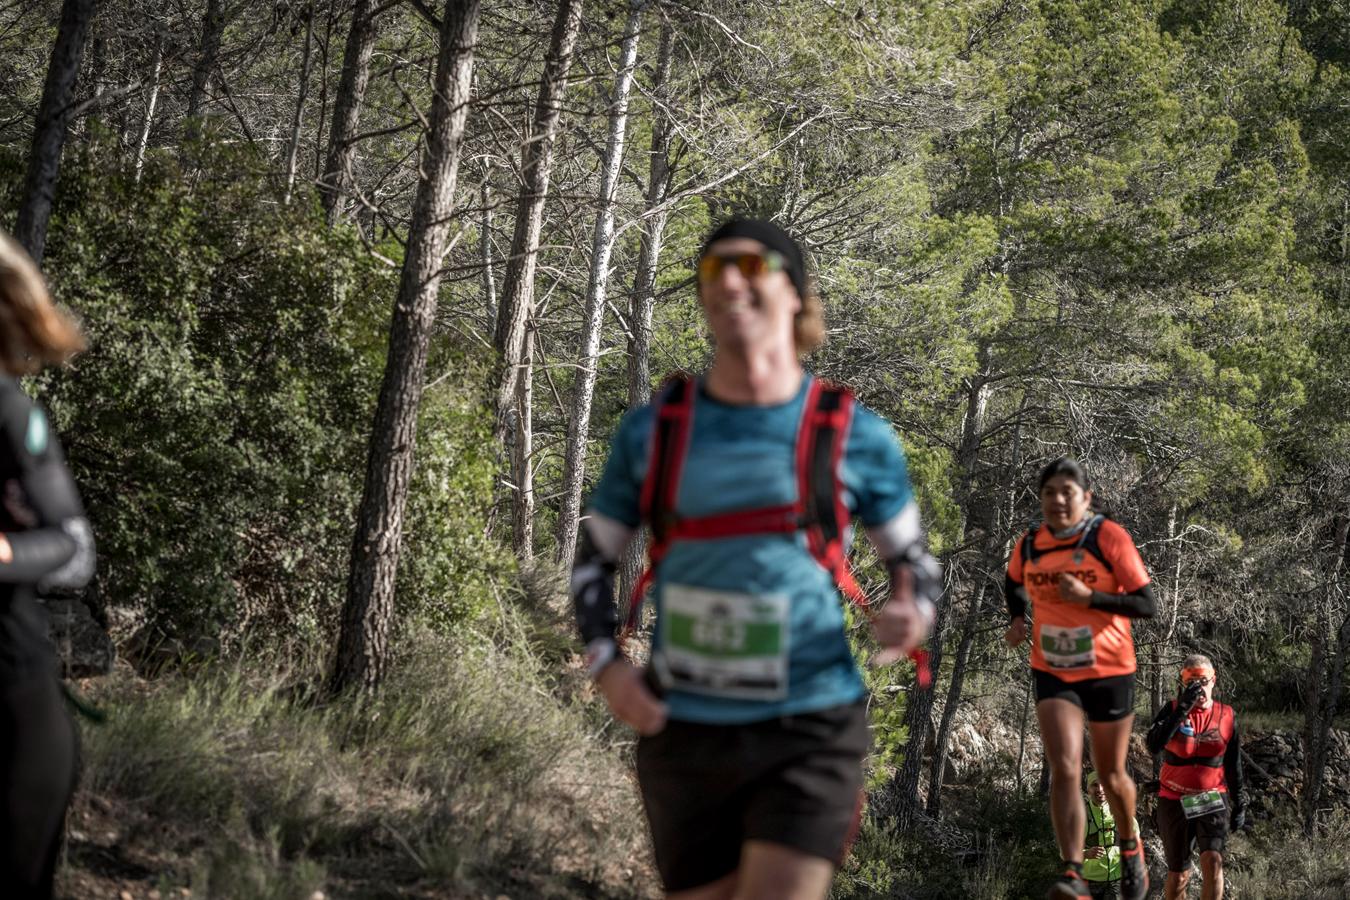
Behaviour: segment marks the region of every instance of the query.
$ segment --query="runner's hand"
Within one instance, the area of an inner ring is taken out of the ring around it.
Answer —
[[[1204,702],[1204,686],[1197,681],[1193,681],[1188,684],[1183,686],[1180,697],[1179,706],[1189,712],[1199,707]]]
[[[664,729],[667,719],[668,706],[655,696],[648,687],[643,677],[642,672],[625,659],[617,659],[601,670],[596,683],[612,713],[615,717],[645,736],[652,736]]]
[[[1085,859],[1099,859],[1106,856],[1106,849],[1102,847],[1091,847],[1085,849]]]
[[[1061,598],[1066,602],[1077,605],[1088,606],[1091,600],[1093,593],[1092,589],[1075,576],[1064,572],[1059,578],[1058,587]]]
[[[893,663],[917,647],[926,639],[931,623],[910,594],[897,593],[879,612],[873,621],[874,634],[882,649],[872,660],[873,666],[884,666]]]
[[[1009,646],[1014,648],[1019,646],[1026,640],[1028,629],[1025,616],[1018,616],[1010,622],[1009,626],[1005,632],[1004,639]]]

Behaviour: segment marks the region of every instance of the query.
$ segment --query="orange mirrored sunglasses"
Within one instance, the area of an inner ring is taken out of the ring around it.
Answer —
[[[704,255],[698,262],[698,278],[701,283],[711,282],[718,278],[726,266],[733,264],[744,278],[751,279],[770,273],[785,271],[786,261],[782,255],[773,251],[762,253],[746,253],[721,255],[713,254]]]

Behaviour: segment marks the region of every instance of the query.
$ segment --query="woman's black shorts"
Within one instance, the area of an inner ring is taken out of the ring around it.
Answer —
[[[1090,722],[1108,722],[1121,720],[1134,711],[1134,674],[1067,682],[1052,674],[1039,670],[1034,670],[1035,698],[1037,702],[1047,699],[1060,699],[1068,701],[1080,707]]]
[[[839,864],[858,825],[862,798],[862,761],[871,744],[864,707],[861,703],[741,725],[712,725],[672,721],[657,736],[640,738],[636,753],[637,774],[652,834],[656,860],[666,891],[689,890],[720,879],[738,868],[742,845],[752,839],[784,845]]]

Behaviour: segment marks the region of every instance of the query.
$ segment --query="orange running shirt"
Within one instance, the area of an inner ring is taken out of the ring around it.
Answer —
[[[1017,541],[1007,568],[1010,579],[1025,587],[1031,604],[1032,630],[1031,666],[1069,682],[1131,674],[1137,669],[1130,618],[1065,602],[1060,596],[1058,585],[1061,574],[1070,572],[1090,588],[1108,594],[1134,593],[1150,582],[1150,576],[1128,532],[1108,518],[1098,525],[1098,544],[1111,569],[1086,550],[1074,550],[1080,534],[1057,540],[1046,526],[1037,530],[1033,546],[1041,552],[1033,562],[1023,561],[1021,538]]]

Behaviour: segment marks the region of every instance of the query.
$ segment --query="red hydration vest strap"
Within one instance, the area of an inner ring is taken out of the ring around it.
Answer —
[[[669,377],[657,397],[649,461],[640,496],[640,515],[651,531],[647,567],[634,588],[621,640],[636,628],[643,600],[654,579],[654,573],[674,541],[715,539],[739,536],[804,531],[811,554],[831,575],[841,593],[870,615],[867,599],[850,570],[843,539],[850,518],[840,471],[854,408],[854,398],[846,388],[813,378],[809,385],[796,442],[797,499],[795,503],[691,518],[680,518],[675,511],[682,471],[689,447],[697,383],[687,374],[677,373]],[[910,654],[917,665],[919,685],[926,688],[931,682],[926,653],[920,649]]]

